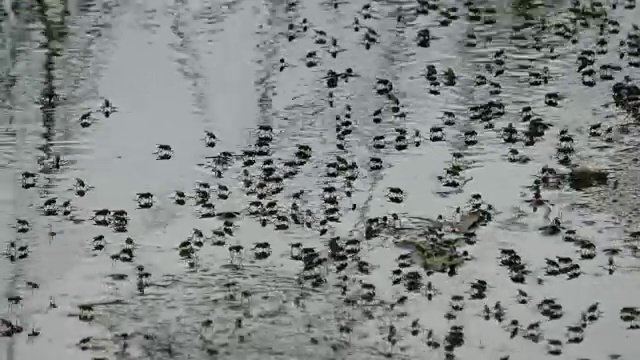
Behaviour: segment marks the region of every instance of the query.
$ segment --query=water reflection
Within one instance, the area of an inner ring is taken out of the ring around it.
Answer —
[[[202,257],[203,271],[185,273],[178,269],[171,280],[163,276],[155,281],[146,292],[130,299],[130,305],[104,310],[110,314],[99,319],[116,332],[137,330],[145,334],[143,346],[149,346],[147,358],[185,356],[205,351],[211,355],[221,350],[228,356],[244,354],[250,356],[267,353],[277,358],[287,355],[299,358],[337,358],[327,347],[303,347],[309,340],[301,329],[314,333],[314,339],[332,336],[338,322],[345,322],[344,316],[335,310],[343,306],[335,288],[315,292],[296,282],[293,274],[299,270],[282,258],[271,259],[266,265],[249,264],[240,271],[218,266],[225,263],[224,252],[206,249],[209,253]],[[399,94],[414,114],[404,123],[390,116],[385,118],[382,127],[365,123],[370,112],[359,112],[358,99],[348,100],[354,107],[354,113],[362,122],[357,130],[363,143],[351,144],[360,160],[376,155],[389,155],[382,151],[376,151],[370,141],[373,136],[392,133],[392,126],[400,126],[410,131],[415,126],[430,126],[439,121],[433,113],[445,110],[467,109],[469,105],[481,104],[491,98],[486,89],[474,87],[473,76],[485,72],[486,56],[507,43],[522,49],[520,56],[536,53],[525,46],[526,38],[510,44],[510,29],[513,19],[471,27],[462,21],[447,29],[439,30],[440,39],[426,51],[421,50],[413,55],[411,42],[416,29],[407,30],[405,34],[390,34],[401,37],[393,41],[387,37],[379,46],[374,45],[360,61],[329,64],[340,72],[347,66],[357,66],[354,70],[362,73],[365,81],[353,80],[353,94],[371,98],[370,80],[380,72],[399,85]],[[278,77],[277,59],[284,54],[290,55],[293,50],[307,51],[307,48],[295,48],[302,40],[290,45],[280,31],[287,27],[281,21],[282,5],[268,6],[269,29],[263,33],[259,61],[263,67],[255,84],[260,95],[261,124],[272,124],[273,112],[288,108],[296,121],[307,115],[298,110],[304,106],[296,104],[300,96],[326,95],[326,89],[316,85],[321,81],[313,82],[288,75]],[[44,84],[40,93],[44,146],[44,153],[50,154],[54,145],[56,122],[61,115],[62,101],[56,86],[56,38],[60,36],[41,7],[41,15],[47,39],[44,66]],[[156,266],[164,272],[171,272],[179,267],[175,257],[168,257],[166,263],[146,256],[160,257],[167,250],[157,244],[165,238],[175,239],[181,237],[188,221],[153,234],[154,238],[148,241],[144,238],[152,232],[150,227],[135,221],[131,229],[132,236],[139,236],[142,244],[140,262]],[[371,191],[363,191],[364,201],[358,201],[358,205],[362,204],[357,221],[362,222],[372,212],[383,209],[375,195],[384,185],[400,186],[403,180],[389,171],[381,171],[381,175],[369,176],[365,174],[357,186]],[[444,86],[440,95],[427,94],[424,77],[405,83],[402,79],[419,73],[427,62],[438,65],[438,76],[450,66],[461,76],[460,86],[451,89]],[[319,142],[315,133],[301,130],[289,137],[284,137],[283,145],[290,154],[294,144],[293,137],[313,145],[316,158],[323,162],[330,161],[336,154],[333,142]],[[412,162],[415,167],[440,170],[449,153],[442,141],[442,146],[432,144],[429,149],[429,158],[414,156],[420,163]],[[101,273],[114,275],[114,265],[107,257],[97,258],[85,275],[96,283],[102,283]],[[468,29],[477,29],[483,40],[489,33],[493,41],[474,48],[455,45]],[[260,229],[257,224],[243,223],[243,230],[286,248],[286,244],[280,235],[275,235]],[[353,346],[354,358],[376,358],[380,355],[359,335]],[[256,294],[253,306],[237,301],[238,297],[222,296],[224,291],[233,282],[240,290]],[[410,183],[407,191],[413,197],[430,191],[429,173],[422,179],[422,173],[415,172],[418,185]],[[518,82],[505,87],[505,97],[509,94],[509,102],[523,101],[536,90],[517,91],[521,86]],[[390,156],[389,165],[397,167],[393,172],[397,174],[402,173],[402,162],[411,163],[413,154],[409,149],[408,156]],[[490,157],[483,153],[486,164],[491,169],[484,172],[506,173],[497,156]],[[247,330],[227,328],[225,325],[246,314]],[[196,38],[188,38],[194,43],[182,42],[183,47],[175,47],[176,51],[197,51]],[[433,199],[436,205],[420,204],[420,213],[432,209],[441,210],[438,199]],[[324,176],[309,165],[305,170],[316,180]],[[110,296],[130,296],[123,284],[121,293],[113,294],[108,290],[99,290]],[[395,15],[383,20],[387,29],[395,27]],[[205,316],[216,320],[202,330],[200,322]],[[202,336],[205,331],[213,334],[216,343],[210,343]],[[307,188],[314,185],[304,179],[294,184]],[[348,24],[338,24],[327,32],[343,35],[337,27]],[[323,131],[334,130],[326,122],[318,125]],[[183,154],[188,145],[177,141],[176,148],[180,148]],[[176,27],[176,35],[182,38],[186,30]],[[364,325],[358,331],[366,332],[375,326]],[[292,234],[296,239],[309,240],[302,234]],[[404,178],[413,178],[405,165]],[[252,339],[245,344],[244,336],[250,332]],[[385,249],[383,257],[388,258],[391,250]],[[304,84],[292,91],[296,81]],[[82,297],[92,290],[82,288]],[[274,247],[274,253],[282,253],[282,248]],[[441,326],[433,315],[434,327]],[[354,319],[365,325],[364,317]],[[512,62],[528,64],[528,59]],[[345,218],[346,227],[354,219]],[[322,21],[322,15],[318,15],[313,21]],[[299,65],[305,73],[314,72]],[[353,52],[357,54],[362,49],[354,47]],[[330,116],[326,116],[330,125],[334,119]],[[407,204],[407,209],[412,212],[416,209]],[[298,61],[297,57],[291,56],[290,62]],[[422,313],[428,308],[420,303]],[[466,119],[461,110],[458,118]],[[387,35],[385,30],[377,29],[379,33]],[[491,186],[480,187],[491,192]],[[385,101],[381,95],[375,102]],[[126,271],[131,268],[127,266],[118,269]],[[127,70],[124,65],[120,70],[126,74]],[[346,101],[335,102],[342,107]],[[458,59],[450,64],[446,59]],[[90,195],[86,201],[96,201]],[[376,317],[389,315],[375,313]],[[104,147],[113,146],[105,141]],[[381,260],[382,268],[388,264]],[[276,83],[279,94],[275,96]],[[522,99],[512,99],[513,94]],[[195,59],[197,54],[188,53]],[[296,98],[289,96],[288,89]],[[100,188],[98,192],[110,191]],[[462,142],[461,149],[467,148]],[[374,318],[373,312],[367,317]],[[326,350],[330,354],[320,354]]]
[[[53,74],[54,62],[52,53],[48,50],[44,70],[44,87],[42,91],[41,99],[42,103],[41,107],[42,117],[42,124],[44,128],[44,132],[42,135],[45,140],[45,149],[44,151],[46,155],[50,155],[50,145],[53,140],[55,129],[55,113],[58,100],[59,97],[57,93],[54,84],[55,79]]]
[[[261,27],[258,31],[261,40],[259,58],[255,61],[261,66],[254,84],[258,93],[259,124],[264,125],[273,125],[273,102],[272,95],[275,90],[275,84],[273,80],[274,74],[273,69],[277,68],[276,64],[278,53],[278,49],[277,45],[282,35],[278,30],[284,30],[279,28],[277,24],[282,23],[279,12],[283,6],[276,4],[271,4],[263,11],[266,11],[266,24]]]
[[[55,120],[55,111],[60,99],[55,86],[55,78],[54,74],[55,68],[55,58],[59,56],[60,47],[59,45],[64,39],[66,35],[64,28],[64,22],[66,18],[63,13],[58,14],[47,4],[42,0],[38,0],[38,4],[37,8],[39,17],[44,29],[43,34],[45,38],[45,55],[43,87],[40,98],[43,124],[45,131],[43,136],[47,143],[47,148],[52,139],[54,134]],[[62,15],[56,20],[56,15]]]

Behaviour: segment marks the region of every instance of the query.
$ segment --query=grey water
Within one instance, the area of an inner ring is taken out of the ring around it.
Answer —
[[[29,244],[29,258],[16,262],[0,258],[0,317],[24,326],[24,333],[0,338],[0,359],[312,359],[445,358],[445,350],[426,347],[424,334],[410,335],[411,323],[415,318],[441,342],[452,324],[465,327],[465,343],[455,352],[459,359],[540,359],[549,357],[546,339],[566,339],[567,327],[578,324],[583,311],[598,301],[603,317],[588,327],[580,344],[564,343],[562,359],[637,359],[640,331],[629,330],[618,314],[622,307],[640,307],[639,262],[629,234],[637,230],[638,132],[632,127],[609,143],[589,137],[589,126],[599,121],[626,128],[631,119],[611,104],[611,81],[598,81],[595,87],[583,87],[575,57],[599,38],[595,26],[580,28],[575,45],[550,35],[541,40],[555,49],[531,47],[534,35],[523,30],[524,40],[512,35],[526,20],[517,14],[518,4],[534,4],[527,14],[552,25],[570,18],[570,2],[477,1],[475,6],[494,6],[496,23],[470,23],[462,2],[439,0],[438,7],[457,6],[460,18],[447,27],[438,26],[438,11],[426,16],[413,16],[414,1],[387,0],[371,2],[374,19],[360,21],[377,32],[381,39],[367,51],[362,45],[362,32],[353,31],[353,20],[366,1],[343,2],[335,10],[330,2],[300,0],[292,11],[286,1],[124,0],[36,0],[4,4],[0,42],[0,216],[2,241]],[[396,213],[407,219],[431,219],[452,213],[476,192],[497,209],[494,221],[477,230],[478,243],[468,249],[472,257],[453,278],[444,274],[424,275],[439,291],[432,300],[391,283],[396,258],[405,252],[386,239],[363,240],[360,257],[373,265],[369,276],[346,270],[355,289],[360,281],[375,285],[379,305],[346,305],[338,287],[338,275],[330,274],[321,288],[298,283],[302,265],[289,257],[291,242],[325,251],[327,236],[320,238],[317,231],[296,227],[279,232],[243,214],[228,244],[245,246],[244,267],[229,266],[229,250],[207,244],[199,251],[197,269],[191,269],[178,257],[177,246],[197,228],[209,234],[222,225],[220,219],[198,219],[193,206],[176,206],[170,197],[177,189],[190,193],[199,180],[230,187],[230,199],[216,203],[218,210],[243,212],[250,198],[241,190],[240,169],[234,166],[219,179],[199,164],[222,151],[239,152],[254,143],[258,124],[274,127],[274,159],[290,159],[299,143],[313,147],[313,157],[277,198],[284,205],[292,193],[304,189],[317,209],[322,187],[336,182],[324,176],[326,163],[343,153],[336,149],[335,116],[344,114],[344,104],[352,105],[354,132],[347,143],[349,160],[365,165],[371,156],[383,156],[386,167],[376,175],[362,168],[351,201],[358,206],[330,230],[331,236],[362,237],[364,219]],[[567,187],[543,192],[556,217],[600,249],[594,260],[579,260],[582,275],[573,280],[544,276],[545,258],[564,256],[579,259],[577,247],[557,237],[542,236],[537,229],[548,222],[525,203],[528,187],[544,165],[556,166],[556,132],[564,127],[575,137],[576,164],[608,170],[611,181],[605,186],[578,192]],[[458,120],[454,127],[445,127],[445,142],[426,142],[403,152],[373,149],[370,139],[400,126],[427,134],[432,126],[441,124],[443,111],[455,112]],[[554,127],[535,147],[505,146],[498,131],[508,123],[518,124],[521,107],[528,106]],[[381,124],[373,124],[371,114],[385,102],[373,91],[377,77],[391,80],[407,114],[405,121],[386,116]],[[609,18],[619,21],[621,31],[609,40],[607,55],[598,56],[598,64],[619,63],[617,47],[640,17],[639,9],[609,8]],[[471,179],[461,192],[441,195],[440,176],[457,150],[472,164],[465,174]],[[506,114],[491,132],[468,120],[468,107],[492,99],[504,102]],[[313,29],[324,30],[346,50],[334,58],[319,50],[319,66],[308,69],[303,60],[308,52],[319,48],[312,40]],[[498,78],[503,93],[494,97],[486,87],[473,86],[477,73],[490,77],[491,55],[500,48],[506,50],[505,73]],[[525,284],[514,284],[498,261],[501,248],[515,248],[531,271]],[[465,308],[454,321],[444,318],[452,295],[468,296],[469,283],[481,278],[489,283],[486,300],[465,300]],[[131,219],[127,234],[92,224],[94,209],[126,209]],[[432,96],[423,72],[427,64],[456,70],[458,83]],[[57,172],[40,172],[36,188],[22,189],[19,174],[39,171],[37,159],[52,153],[61,154],[65,165]],[[340,73],[349,67],[358,75],[334,90],[335,107],[329,107],[324,77],[330,68]],[[538,343],[509,335],[508,324],[514,318],[524,326],[540,320],[544,339]],[[84,129],[77,121],[83,113],[97,108],[105,97],[114,103],[118,111]],[[40,205],[50,197],[73,200],[74,211],[71,217],[43,216]],[[546,297],[563,305],[563,318],[549,322],[535,306]],[[109,255],[118,252],[127,236],[136,240],[134,263],[114,262]],[[482,319],[483,306],[499,302],[507,309],[504,323]],[[248,250],[257,242],[269,242],[274,253],[267,260],[253,260]],[[527,72],[549,67],[549,85],[529,87]],[[153,276],[143,295],[136,288],[136,265],[143,265]],[[288,42],[287,25],[308,19],[308,34]],[[400,187],[408,194],[402,204],[390,204],[384,195],[387,187]],[[429,48],[416,47],[415,32],[428,26],[434,38]],[[151,209],[137,209],[135,193],[152,192],[157,201]],[[168,162],[155,160],[156,144],[170,144],[176,153]],[[506,162],[508,148],[515,147],[532,160],[524,165]],[[614,274],[608,274],[606,248],[622,248]],[[79,304],[94,304],[95,319],[89,323],[78,320]],[[391,323],[398,327],[399,341],[391,350],[384,338]],[[83,198],[74,195],[75,178],[84,179],[91,188]],[[638,80],[638,68],[624,66],[615,78]],[[478,146],[466,146],[461,133],[474,128],[478,133]],[[546,107],[543,99],[549,91],[561,94],[560,107]],[[33,230],[19,235],[13,227],[17,218],[29,220]],[[212,131],[220,139],[214,149],[205,147],[203,131]],[[92,238],[105,235],[105,251],[92,251]],[[518,288],[533,297],[528,305],[517,304]],[[396,24],[397,7],[406,10],[406,25]],[[56,94],[56,106],[42,106],[41,97]],[[386,306],[405,294],[408,298],[402,308]],[[22,295],[22,304],[9,307],[7,297]],[[465,46],[472,31],[479,38],[475,47]],[[337,330],[346,323],[353,329],[349,335]],[[39,289],[28,289],[26,281],[39,283]],[[228,283],[235,283],[238,290],[230,296]],[[279,71],[279,58],[291,65]],[[39,336],[26,336],[34,328]]]

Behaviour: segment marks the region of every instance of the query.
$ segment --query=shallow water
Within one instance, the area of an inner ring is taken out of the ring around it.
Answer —
[[[400,341],[392,351],[397,358],[444,357],[444,351],[426,348],[423,336],[412,337],[407,330],[416,318],[441,341],[451,324],[465,327],[465,344],[455,352],[460,359],[483,358],[539,359],[547,355],[543,341],[537,344],[519,337],[511,340],[505,324],[516,318],[523,326],[540,320],[545,339],[565,339],[566,327],[579,323],[581,311],[598,301],[604,316],[586,330],[582,344],[565,344],[562,357],[602,359],[613,353],[632,360],[639,332],[628,330],[617,314],[624,306],[639,306],[638,260],[626,252],[617,258],[618,271],[608,276],[605,255],[579,262],[584,274],[573,280],[544,276],[545,258],[564,256],[579,258],[575,247],[556,237],[542,237],[537,229],[546,222],[523,201],[526,188],[544,164],[555,166],[556,130],[567,126],[576,139],[576,163],[612,167],[620,186],[579,193],[563,189],[543,192],[563,222],[602,249],[621,246],[634,224],[625,215],[633,214],[635,133],[619,137],[609,149],[587,136],[589,125],[609,117],[614,124],[626,122],[624,116],[602,105],[611,101],[611,81],[584,88],[575,69],[576,53],[594,43],[593,29],[585,29],[574,46],[553,37],[544,40],[558,45],[556,60],[511,38],[512,27],[522,22],[501,1],[496,25],[469,25],[463,16],[448,27],[436,27],[433,14],[396,29],[395,7],[409,7],[414,2],[392,1],[373,3],[377,19],[366,22],[382,36],[369,52],[360,45],[362,34],[351,31],[352,16],[366,2],[358,1],[332,9],[328,4],[304,1],[287,14],[285,2],[134,1],[80,1],[70,4],[65,26],[53,26],[39,14],[19,13],[15,25],[3,29],[1,165],[3,238],[15,239],[15,217],[28,219],[34,228],[17,239],[31,247],[30,258],[12,263],[0,259],[1,287],[8,296],[22,294],[24,306],[3,310],[2,318],[17,319],[26,329],[39,328],[42,335],[28,340],[25,334],[0,339],[1,358],[12,359],[83,359],[100,356],[135,359],[198,358],[291,359],[373,359],[386,357],[385,331],[391,322],[399,328]],[[316,289],[296,283],[301,263],[289,259],[289,243],[298,242],[326,251],[317,232],[296,227],[278,232],[246,216],[228,242],[249,248],[256,242],[270,242],[274,254],[268,260],[252,261],[247,251],[243,269],[228,266],[228,249],[207,245],[200,250],[198,270],[190,271],[177,254],[176,247],[196,228],[209,232],[222,224],[218,219],[196,219],[193,206],[175,206],[169,197],[176,190],[190,191],[198,180],[229,185],[231,199],[215,204],[219,210],[242,211],[248,200],[239,185],[239,166],[233,166],[220,180],[196,165],[221,151],[238,152],[254,142],[256,125],[271,124],[276,134],[274,158],[290,159],[298,143],[313,146],[313,158],[278,198],[284,208],[291,193],[306,188],[309,205],[319,205],[320,188],[334,181],[323,176],[325,164],[336,156],[335,117],[347,102],[353,107],[354,133],[347,142],[347,159],[362,164],[361,177],[354,183],[356,211],[347,211],[331,234],[360,236],[364,219],[393,212],[430,219],[463,205],[472,193],[479,193],[499,211],[495,221],[477,231],[479,242],[468,250],[476,258],[461,267],[456,278],[439,273],[428,278],[441,293],[432,301],[390,283],[396,257],[405,252],[378,238],[365,243],[360,257],[374,265],[371,275],[346,274],[376,285],[377,297],[388,303],[404,294],[410,298],[400,310],[378,305],[364,306],[374,315],[366,319],[361,308],[345,306],[333,274],[325,286]],[[445,110],[457,113],[457,125],[445,128],[446,142],[428,142],[403,152],[373,149],[370,138],[402,125],[387,115],[379,126],[371,123],[371,112],[384,103],[373,91],[376,76],[391,79],[408,114],[403,127],[427,134]],[[497,131],[483,131],[477,122],[466,121],[469,106],[493,99],[504,102],[507,114],[496,122],[496,130],[511,122],[518,126],[520,107],[529,105],[555,128],[535,147],[516,146],[533,161],[517,165],[504,161],[508,149]],[[285,35],[287,23],[303,20],[337,38],[346,51],[334,59],[322,52],[319,66],[309,70],[301,60],[315,46],[309,35],[288,43]],[[455,148],[474,164],[464,175],[473,177],[461,193],[440,197],[437,177],[447,165]],[[496,79],[503,87],[499,98],[472,84],[494,51],[503,48],[507,54],[505,74]],[[36,158],[45,151],[61,152],[66,163],[62,171],[40,177],[38,188],[23,190],[18,183],[21,171],[37,171]],[[82,221],[100,208],[125,209],[132,219],[126,235]],[[466,309],[453,322],[443,318],[452,294],[464,295],[475,278],[489,282],[486,300],[466,300]],[[524,285],[513,284],[496,259],[504,247],[516,249],[532,272]],[[422,73],[426,64],[455,69],[459,83],[431,96]],[[335,89],[336,108],[329,108],[323,79],[327,69],[342,71],[350,66],[360,76]],[[42,217],[38,206],[50,196],[73,200],[75,222],[60,216]],[[100,97],[108,97],[119,111],[85,129],[75,119],[100,103]],[[544,298],[554,298],[565,307],[563,318],[546,322],[534,306]],[[127,236],[137,241],[135,262],[114,264],[108,255],[118,252]],[[552,81],[546,86],[528,87],[525,69],[549,67]],[[506,322],[484,321],[481,307],[498,301],[506,307]],[[102,302],[91,325],[77,320],[77,304]],[[135,266],[141,264],[153,275],[144,296],[136,291]],[[62,96],[58,107],[44,111],[34,102],[46,89]],[[617,9],[610,14],[621,23],[621,38],[640,11]],[[233,281],[252,294],[250,301],[226,298],[225,284]],[[427,49],[414,46],[417,29],[432,25],[433,44]],[[158,201],[152,209],[136,209],[135,193],[151,191]],[[391,186],[403,188],[408,195],[403,204],[389,204],[383,193]],[[156,161],[152,153],[157,144],[170,144],[176,152],[170,161]],[[490,35],[493,41],[471,48],[463,46],[465,34],[473,28],[480,39]],[[363,169],[370,156],[381,156],[388,166],[378,175]],[[545,4],[549,21],[566,16],[568,4]],[[543,94],[556,91],[566,97],[558,108],[545,107]],[[73,195],[74,178],[81,178],[94,188],[81,198]],[[460,130],[477,129],[479,145],[465,147]],[[203,130],[213,131],[221,139],[214,150],[203,146]],[[98,234],[106,236],[106,251],[91,251],[91,239]],[[94,336],[95,350],[81,351],[75,344],[83,337]],[[617,62],[617,40],[610,40],[610,52],[597,63]],[[517,289],[526,290],[534,299],[527,306],[516,303]],[[136,333],[125,348],[114,335],[124,332]],[[353,334],[341,337],[336,328],[352,322]],[[279,73],[278,61],[282,56],[293,65]],[[616,79],[638,73],[625,66]],[[117,282],[108,275],[126,273],[129,279]],[[35,292],[26,288],[26,280],[41,284]],[[59,309],[46,309],[49,297],[54,297]],[[201,328],[205,318],[214,321],[210,329]],[[58,235],[48,241],[49,223]],[[233,328],[236,318],[243,318],[243,328]],[[57,33],[60,48],[50,40]]]

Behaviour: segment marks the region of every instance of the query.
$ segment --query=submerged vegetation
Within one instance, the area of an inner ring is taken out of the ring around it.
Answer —
[[[582,190],[594,186],[602,186],[607,185],[608,181],[608,172],[604,170],[592,169],[584,167],[578,167],[571,170],[569,174],[569,180],[571,188],[577,190]]]

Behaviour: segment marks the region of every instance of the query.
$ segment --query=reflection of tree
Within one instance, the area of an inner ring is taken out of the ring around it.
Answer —
[[[44,47],[46,50],[45,57],[46,55],[44,70],[44,84],[41,96],[41,103],[42,117],[44,132],[43,136],[47,143],[44,148],[49,148],[49,142],[53,139],[55,124],[55,110],[59,100],[59,96],[56,92],[54,70],[55,72],[55,59],[60,53],[61,43],[66,36],[65,19],[66,0],[57,0],[61,2],[56,4],[56,0],[37,0],[37,12],[44,27],[45,42]]]
[[[47,55],[45,66],[44,87],[42,91],[42,97],[43,103],[41,107],[43,119],[42,119],[45,130],[43,136],[48,143],[52,140],[55,124],[55,118],[56,98],[57,96],[54,84],[54,77],[53,73],[54,65],[53,59],[51,55]]]
[[[264,57],[258,61],[262,68],[258,78],[254,84],[258,93],[259,121],[260,125],[273,125],[273,118],[274,114],[273,105],[273,100],[272,96],[275,89],[273,68],[277,66],[276,59],[278,52],[276,47],[277,41],[273,38],[281,35],[277,33],[275,34],[265,31],[262,34],[266,40],[262,48]],[[280,23],[277,11],[279,10],[275,4],[268,9],[269,13],[268,23]]]
[[[18,20],[27,21],[23,16],[19,16],[18,10],[16,2],[7,3],[6,0],[2,12],[4,18],[2,22],[3,40],[2,58],[0,58],[0,66],[2,66],[2,72],[0,75],[0,81],[2,84],[3,97],[2,106],[6,105],[8,109],[12,109],[12,90],[18,82],[17,77],[13,72],[18,56],[20,39],[25,38],[22,32],[22,26],[10,26],[8,23],[10,18],[17,22]],[[9,111],[9,124],[13,124],[14,115],[14,111]],[[7,13],[11,11],[11,16]]]

